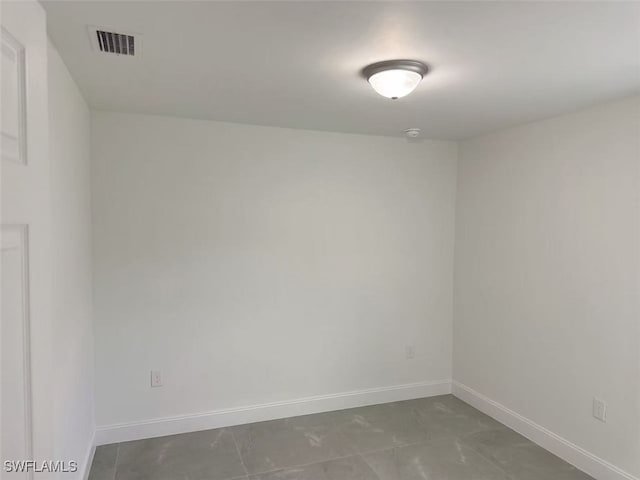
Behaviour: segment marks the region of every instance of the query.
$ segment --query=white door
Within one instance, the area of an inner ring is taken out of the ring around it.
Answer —
[[[51,352],[50,293],[51,287],[50,258],[50,224],[48,143],[47,50],[45,14],[40,4],[33,1],[0,2],[1,44],[0,154],[1,224],[0,347],[0,454],[2,461],[0,477],[4,479],[48,479],[49,475],[28,471],[21,473],[6,473],[5,461],[35,460],[40,461],[51,459]]]

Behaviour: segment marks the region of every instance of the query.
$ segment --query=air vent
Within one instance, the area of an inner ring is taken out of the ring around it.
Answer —
[[[91,42],[95,50],[106,54],[111,54],[134,57],[140,55],[140,36],[135,34],[122,32],[117,32],[111,29],[90,26],[89,31]]]

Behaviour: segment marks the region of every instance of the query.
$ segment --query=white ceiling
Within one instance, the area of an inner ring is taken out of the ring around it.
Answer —
[[[260,2],[96,1],[70,2],[47,1],[46,6],[51,37],[92,107],[96,108],[298,128],[400,136],[407,127],[421,127],[425,137],[448,139],[464,138],[572,110],[614,98],[640,93],[640,2],[511,2],[334,2],[318,1]],[[433,69],[412,95],[394,102],[377,95],[360,75],[360,70],[369,63],[396,58],[420,59]],[[136,59],[106,56],[93,52],[87,31],[88,24],[143,34],[143,55]]]

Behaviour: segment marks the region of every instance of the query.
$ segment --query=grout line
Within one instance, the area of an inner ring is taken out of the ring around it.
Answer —
[[[486,463],[494,467],[504,474],[508,479],[513,480],[517,480],[513,475],[508,472],[496,461],[486,456],[481,452],[466,442],[459,436],[455,435],[454,437],[463,445],[479,456]]]
[[[457,434],[453,434],[454,438],[463,445],[468,448],[486,462],[495,467],[501,472],[504,473],[507,478],[511,480],[517,480],[517,478],[512,474],[508,472],[496,461],[490,458],[484,454],[479,450],[473,447],[470,443],[466,441],[464,437],[465,437],[468,437],[478,432],[473,432],[465,434],[464,436]],[[480,430],[479,432],[485,432],[498,431],[506,429],[511,430],[509,427],[496,420],[502,427],[492,427],[485,430]],[[479,412],[485,414],[474,407],[468,404],[466,404]]]
[[[515,476],[505,470],[498,462],[491,459],[475,448],[460,435],[458,434],[453,434],[454,438],[479,456],[491,465],[497,468],[500,472],[504,473],[507,478],[511,480],[518,480]],[[483,431],[499,431],[504,429],[513,430],[496,419],[492,419],[502,426],[500,427],[492,427]],[[454,395],[454,397],[461,401],[474,410],[484,415],[487,415],[475,407]],[[474,432],[465,434],[466,438],[476,432]]]
[[[237,452],[242,466],[245,472],[246,477],[248,477],[249,473],[247,468],[240,450],[239,446],[232,428],[226,428],[228,429],[230,433]]]
[[[398,445],[370,450],[364,451],[356,454],[361,456],[375,454],[392,450],[399,449],[412,446],[427,444],[430,442],[430,438],[425,440]]]
[[[277,472],[294,469],[304,468],[312,466],[319,464],[337,460],[341,460],[359,455],[360,454],[355,453],[353,454],[329,458],[304,464],[293,465],[281,467],[275,469],[264,471],[257,472],[250,474],[251,476],[258,475],[264,475],[272,473]]]
[[[373,473],[378,480],[382,480],[380,476],[376,470],[373,467],[362,454],[357,455],[361,458],[361,459],[369,468]]]
[[[420,442],[415,442],[399,445],[360,452],[356,451],[345,455],[331,457],[324,459],[303,464],[299,464],[281,467],[270,470],[256,472],[248,475],[250,476],[259,475],[263,475],[281,471],[300,468],[304,468],[328,462],[347,459],[347,458],[360,457],[366,462],[364,459],[364,455],[369,455],[396,449],[428,443],[425,441],[418,441]]]
[[[113,480],[116,480],[118,467],[118,463],[120,450],[120,443],[118,443],[116,449],[116,457],[114,467]]]

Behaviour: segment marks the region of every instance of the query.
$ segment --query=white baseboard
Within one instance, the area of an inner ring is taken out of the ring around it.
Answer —
[[[558,435],[463,384],[452,381],[452,393],[457,397],[509,427],[559,457],[599,480],[640,480],[633,475],[625,471],[589,452]]]
[[[451,393],[451,380],[440,380],[346,392],[340,393],[301,398],[283,401],[224,409],[201,413],[151,419],[142,421],[101,426],[96,430],[96,444],[99,445],[223,427],[309,414],[382,403],[447,394]]]
[[[85,457],[82,465],[79,465],[79,473],[78,478],[84,480],[88,480],[95,452],[95,439],[96,435],[95,430],[91,437]]]

